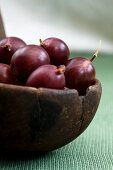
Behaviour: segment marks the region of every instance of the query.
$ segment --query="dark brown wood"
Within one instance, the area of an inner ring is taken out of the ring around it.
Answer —
[[[102,93],[102,88],[100,82],[97,80],[96,84],[94,86],[90,86],[88,90],[87,91],[86,96],[82,98],[82,125],[79,132],[79,135],[84,131],[92,120],[95,115],[96,112],[98,107],[100,98]]]
[[[4,25],[1,13],[0,11],[0,41],[1,39],[6,37]]]
[[[56,149],[63,146],[67,144],[73,140],[84,131],[89,124],[93,118],[95,114],[99,104],[102,90],[101,89],[101,84],[97,79],[95,85],[89,87],[85,96],[79,96],[77,91],[69,89],[61,90],[57,90],[42,88],[37,89],[35,88],[21,86],[9,85],[0,83],[0,149],[18,151],[26,151],[45,152]]]

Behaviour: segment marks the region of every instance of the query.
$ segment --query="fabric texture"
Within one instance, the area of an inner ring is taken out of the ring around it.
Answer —
[[[105,54],[100,54],[98,58],[94,61],[94,65],[95,65],[97,75],[95,76],[101,81],[102,85],[102,95],[99,107],[93,120],[86,130],[76,139],[74,140],[70,143],[61,148],[43,155],[35,156],[31,156],[27,158],[16,159],[12,159],[7,156],[0,154],[0,170],[113,170],[113,56],[112,56]],[[83,54],[85,56],[92,56],[89,54]],[[82,55],[82,53],[81,54],[78,55]]]

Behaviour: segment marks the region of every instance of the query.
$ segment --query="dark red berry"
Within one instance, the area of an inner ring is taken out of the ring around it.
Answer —
[[[50,57],[51,64],[58,66],[61,65],[65,65],[65,64],[67,61],[69,57],[70,53],[69,49],[65,42],[58,38],[52,37],[50,38],[48,38],[43,41],[41,39],[40,42],[41,46],[43,46],[46,50],[48,53]]]
[[[3,63],[10,64],[10,61],[12,56],[16,50],[26,45],[26,43],[21,39],[17,37],[9,37],[2,39],[0,42],[0,63]]]
[[[0,64],[0,83],[13,84],[18,84],[19,83],[14,76],[9,65],[1,63]]]
[[[43,65],[48,64],[50,63],[50,59],[48,53],[41,47],[37,45],[26,45],[26,46],[22,48],[17,50],[12,57],[11,62],[11,68],[15,76],[22,82],[26,82],[27,79],[32,72],[40,66]]]
[[[95,82],[95,69],[90,59],[88,59],[81,57],[75,57],[77,58],[70,59],[67,64],[65,73],[66,81],[66,86],[69,88],[78,90],[79,94],[85,94],[86,90],[89,86],[94,84]]]
[[[57,67],[53,65],[44,65],[40,67],[33,72],[29,77],[26,84],[28,86],[36,87],[37,88],[42,87],[56,89],[64,89],[65,85],[65,75],[64,77],[65,66],[61,66]]]

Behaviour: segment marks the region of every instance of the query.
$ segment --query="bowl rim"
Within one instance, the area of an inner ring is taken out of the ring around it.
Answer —
[[[31,91],[45,91],[43,90],[48,91],[46,90],[54,92],[58,91],[56,92],[63,92],[65,91],[68,92],[66,91],[70,92],[68,91],[78,93],[79,97],[80,96],[82,95],[79,95],[78,91],[76,90],[78,89],[70,89],[66,87],[63,89],[56,89],[41,87],[37,88],[35,87],[20,85],[8,84],[4,83],[0,83],[0,88],[3,88],[4,87],[8,89],[8,88],[11,89],[16,89],[14,90],[18,89],[16,90],[20,89],[24,90],[24,89],[30,92]],[[95,84],[89,86],[86,90],[86,92],[83,96],[85,96],[89,90],[93,88],[99,84],[101,85],[101,84],[100,80],[96,78],[95,80]]]

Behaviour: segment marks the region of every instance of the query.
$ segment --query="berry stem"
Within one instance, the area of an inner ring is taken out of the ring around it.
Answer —
[[[99,46],[96,51],[93,55],[93,56],[90,60],[91,62],[97,57],[101,47],[101,39],[99,45]]]
[[[39,39],[40,45],[43,46],[44,46],[44,44],[42,40],[43,39]]]
[[[57,73],[60,74],[64,73],[66,68],[65,65],[62,65],[57,68]]]
[[[11,47],[10,44],[6,44],[0,47],[4,48],[6,51],[11,51]]]

